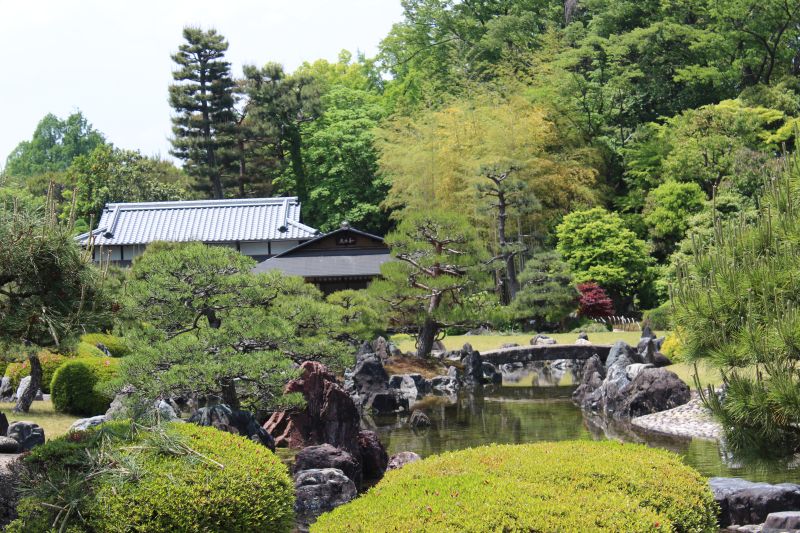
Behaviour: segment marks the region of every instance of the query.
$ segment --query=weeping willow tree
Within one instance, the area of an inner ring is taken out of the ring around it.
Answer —
[[[800,270],[800,171],[795,161],[784,172],[769,181],[763,198],[758,219],[750,225],[742,221],[724,224],[717,221],[711,242],[695,242],[691,263],[680,267],[672,298],[676,324],[682,331],[685,355],[689,362],[710,364],[720,369],[725,385],[721,390],[706,389],[703,394],[704,401],[723,425],[727,441],[732,449],[772,455],[790,453],[800,449]]]

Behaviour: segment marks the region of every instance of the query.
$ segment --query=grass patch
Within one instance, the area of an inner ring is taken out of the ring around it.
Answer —
[[[71,415],[56,412],[50,400],[45,401],[34,401],[28,413],[12,413],[15,403],[0,403],[0,411],[6,415],[10,423],[18,421],[27,421],[35,423],[42,427],[45,432],[45,436],[47,440],[66,434],[70,426],[79,418]]]
[[[458,350],[466,343],[470,343],[476,351],[484,351],[496,349],[506,343],[516,343],[522,345],[529,345],[531,339],[535,333],[519,334],[470,335],[448,336],[442,342],[448,350]],[[641,337],[640,332],[602,332],[588,334],[590,341],[596,344],[610,345],[618,340],[622,340],[635,347]],[[410,335],[402,334],[391,337],[391,341],[395,343],[402,352],[415,351],[414,340]],[[546,334],[560,344],[572,344],[577,338],[577,333],[563,333],[559,334]],[[659,331],[659,335],[664,334]]]

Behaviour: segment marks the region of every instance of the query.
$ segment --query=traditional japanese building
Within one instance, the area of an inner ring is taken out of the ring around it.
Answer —
[[[106,204],[96,230],[76,237],[83,246],[92,247],[95,262],[110,261],[116,264],[126,265],[143,252],[147,245],[155,241],[178,242],[202,242],[209,245],[228,246],[259,261],[281,254],[319,235],[318,231],[300,222],[301,205],[296,197],[275,198],[131,203]]]
[[[391,260],[389,248],[381,237],[357,230],[344,223],[340,229],[319,236],[262,262],[254,268],[254,272],[264,272],[272,270],[278,270],[290,275],[302,276],[307,282],[317,285],[325,294],[341,290],[366,288],[370,281],[381,275],[380,268],[383,263]]]

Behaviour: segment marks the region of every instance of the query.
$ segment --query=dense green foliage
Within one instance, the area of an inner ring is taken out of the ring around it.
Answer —
[[[573,312],[577,309],[578,299],[578,293],[574,285],[570,269],[557,252],[551,250],[535,252],[532,258],[528,260],[524,269],[520,275],[521,289],[512,304],[521,318],[530,318],[536,321],[536,330],[542,330],[541,326],[550,323],[561,323]]]
[[[30,141],[22,141],[7,158],[4,172],[10,176],[24,179],[46,174],[51,175],[65,171],[76,157],[88,154],[97,147],[106,144],[102,134],[93,128],[81,112],[77,112],[62,120],[52,114],[48,114],[39,122]],[[45,192],[47,186],[45,181],[44,190],[39,193]]]
[[[194,395],[215,395],[234,407],[242,402],[255,409],[275,406],[283,402],[283,385],[297,374],[296,363],[308,360],[323,361],[335,369],[341,367],[348,345],[335,340],[342,326],[342,308],[326,303],[317,289],[298,278],[284,276],[275,272],[256,274],[250,272],[255,262],[232,249],[193,243],[171,244],[161,243],[150,247],[133,264],[127,289],[126,312],[137,320],[126,337],[133,351],[132,355],[123,359],[121,385],[132,384],[139,398],[146,399]]]
[[[19,508],[20,518],[9,526],[9,532],[48,531],[92,532],[146,531],[156,533],[179,532],[241,532],[259,531],[290,532],[293,526],[294,491],[287,469],[275,455],[266,448],[237,435],[191,424],[175,424],[148,429],[125,422],[114,422],[86,432],[74,433],[51,441],[35,449],[25,460],[25,494]]]
[[[800,450],[800,370],[797,365],[800,324],[797,295],[800,288],[797,276],[797,266],[800,259],[800,205],[797,194],[799,177],[796,164],[792,163],[787,171],[769,183],[758,221],[749,225],[742,222],[718,223],[712,241],[698,243],[691,262],[679,271],[679,282],[674,295],[674,322],[681,330],[682,354],[687,361],[706,361],[720,368],[727,388],[723,395],[711,390],[707,391],[707,402],[722,422],[728,443],[738,450],[757,450],[772,454]]]
[[[623,310],[628,301],[629,296],[634,294],[648,282],[651,260],[646,244],[627,228],[619,215],[600,208],[595,208],[584,211],[575,211],[564,217],[563,222],[557,227],[558,241],[558,250],[572,268],[577,282],[596,282],[609,291]]]
[[[50,384],[51,398],[56,411],[87,417],[103,414],[107,411],[112,400],[109,390],[111,382],[116,378],[119,372],[119,360],[106,357],[78,357],[67,361],[60,365],[54,373]]]
[[[80,337],[80,341],[95,347],[99,344],[103,345],[113,357],[124,357],[130,353],[130,349],[125,339],[110,334],[100,333],[93,333],[89,334],[85,334]]]
[[[705,479],[673,454],[637,445],[622,444],[612,441],[594,442],[589,441],[479,447],[435,456],[391,472],[365,495],[322,516],[311,530],[320,532],[435,531],[684,531],[716,531],[716,504]]]
[[[44,351],[37,354],[42,367],[42,376],[41,389],[43,393],[47,394],[51,393],[50,386],[51,381],[57,369],[69,359],[65,356]],[[12,387],[15,389],[19,386],[21,379],[30,375],[31,369],[30,362],[26,360],[18,363],[10,363],[6,369],[4,375],[10,378]]]

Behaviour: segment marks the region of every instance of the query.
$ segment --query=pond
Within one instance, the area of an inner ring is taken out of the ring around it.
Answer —
[[[754,481],[779,482],[798,482],[800,478],[800,459],[773,461],[747,461],[734,459],[714,441],[666,436],[648,433],[621,422],[610,422],[600,417],[588,416],[571,402],[575,379],[571,372],[552,372],[540,364],[527,367],[510,375],[505,373],[503,385],[484,386],[481,390],[464,390],[454,397],[429,397],[414,406],[427,412],[433,424],[430,428],[411,429],[406,422],[407,417],[366,417],[364,423],[378,432],[390,455],[405,450],[413,451],[424,457],[446,451],[497,443],[521,443],[583,439],[614,439],[668,449],[682,456],[685,462],[707,476],[739,477]]]

